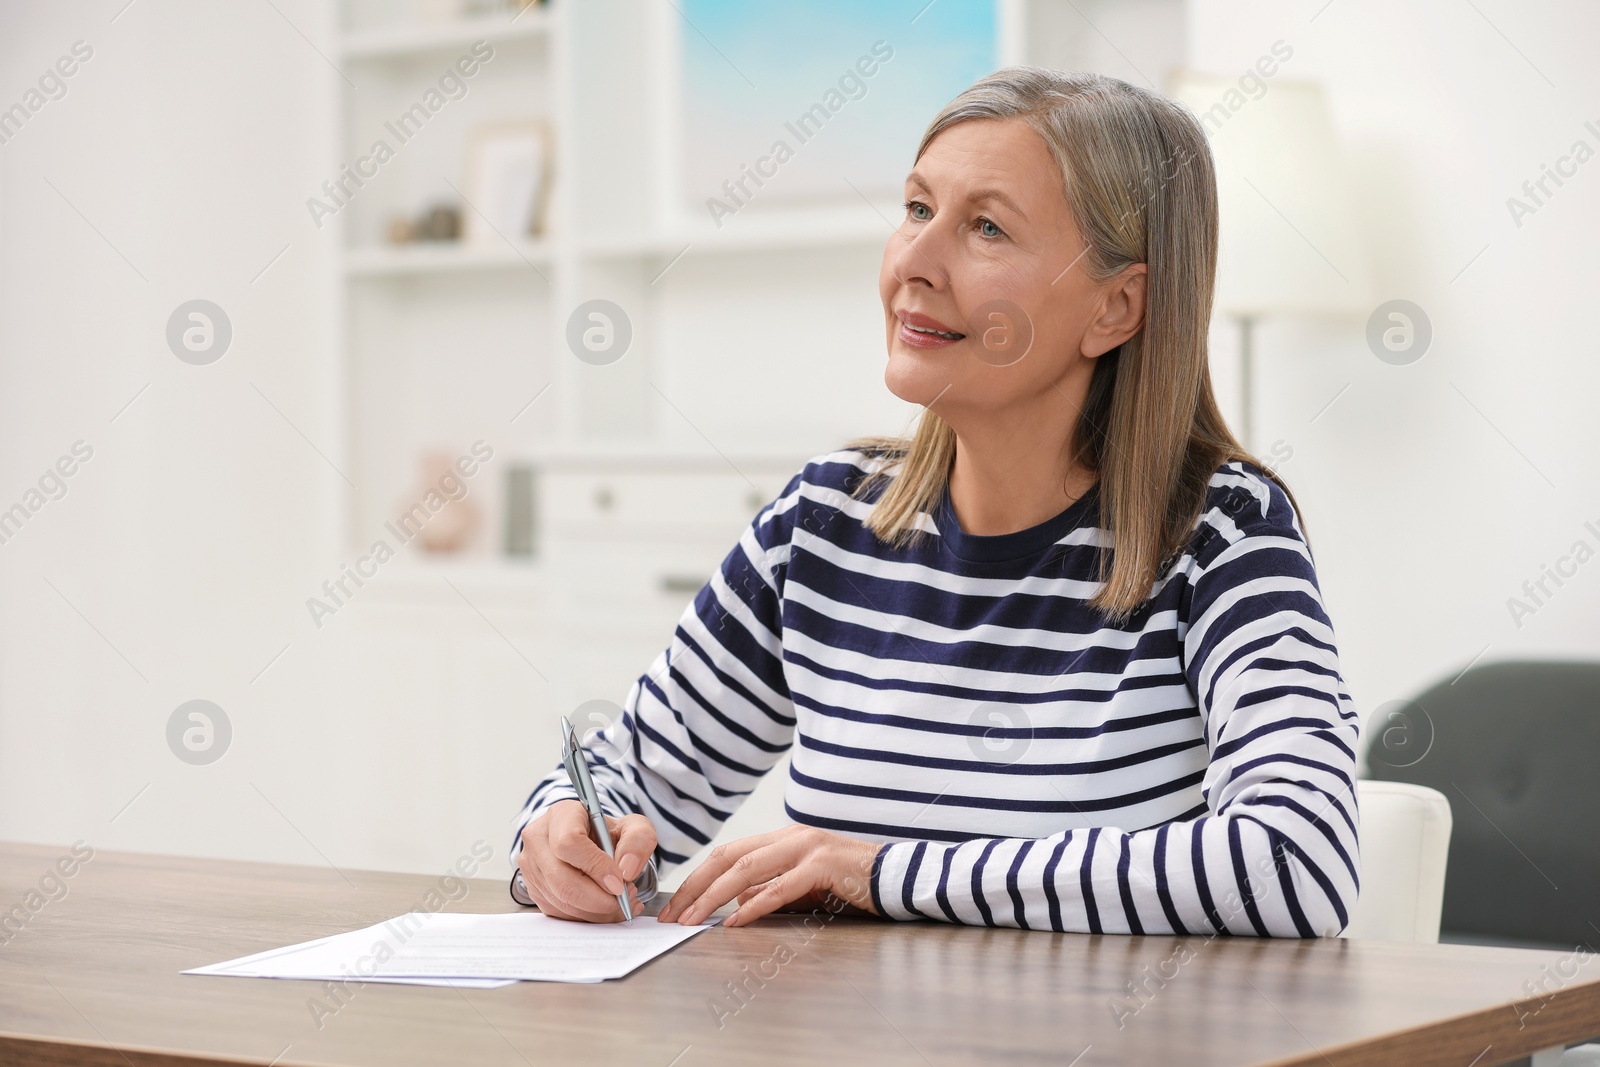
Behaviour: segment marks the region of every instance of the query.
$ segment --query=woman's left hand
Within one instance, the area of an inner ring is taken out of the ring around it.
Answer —
[[[705,862],[688,876],[657,918],[696,926],[725,904],[737,899],[741,907],[723,924],[730,927],[744,925],[800,899],[825,900],[830,895],[868,914],[877,914],[871,900],[871,872],[880,846],[811,827],[792,825],[774,832],[729,842],[712,850]]]

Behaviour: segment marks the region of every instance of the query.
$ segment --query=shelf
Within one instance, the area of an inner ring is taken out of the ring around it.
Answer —
[[[586,239],[578,245],[579,253],[599,258],[656,257],[726,253],[769,252],[831,248],[882,247],[894,232],[894,213],[887,210],[881,215],[863,205],[855,210],[772,212],[742,220],[733,216],[719,229],[708,226],[688,226],[640,236],[624,235]]]
[[[514,246],[501,241],[495,243],[469,244],[458,242],[421,243],[395,246],[381,245],[350,248],[346,251],[345,268],[348,276],[375,278],[493,270],[530,270],[549,275],[554,259],[549,243],[542,241],[521,242]]]
[[[769,473],[775,471],[792,474],[811,458],[829,451],[827,446],[775,448],[754,452],[747,451],[724,455],[689,442],[599,442],[539,448],[518,458],[540,468],[556,471],[666,471],[734,473],[747,469]]]
[[[556,23],[550,7],[542,5],[528,8],[510,19],[503,13],[433,24],[421,23],[365,28],[346,32],[341,50],[348,59],[403,59],[469,46],[479,40],[497,43],[536,39],[549,33]]]

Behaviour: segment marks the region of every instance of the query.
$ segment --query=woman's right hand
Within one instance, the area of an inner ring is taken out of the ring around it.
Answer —
[[[616,855],[608,856],[592,838],[589,818],[581,802],[574,800],[559,801],[523,829],[518,865],[529,896],[543,913],[555,918],[593,922],[617,922],[623,919],[617,896],[627,891],[635,916],[642,912],[632,881],[654,854],[658,834],[647,817],[636,813],[620,818],[605,817]]]

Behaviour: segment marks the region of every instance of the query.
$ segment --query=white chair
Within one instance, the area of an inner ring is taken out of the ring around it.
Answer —
[[[1448,798],[1433,788],[1398,782],[1363,780],[1357,782],[1361,860],[1361,888],[1351,921],[1342,937],[1430,943],[1438,941],[1452,816]]]

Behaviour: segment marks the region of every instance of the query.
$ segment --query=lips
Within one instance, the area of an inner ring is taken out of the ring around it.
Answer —
[[[895,313],[901,324],[896,334],[905,344],[921,348],[939,348],[954,344],[965,338],[964,333],[950,329],[947,325],[932,317],[915,311],[901,310]]]

